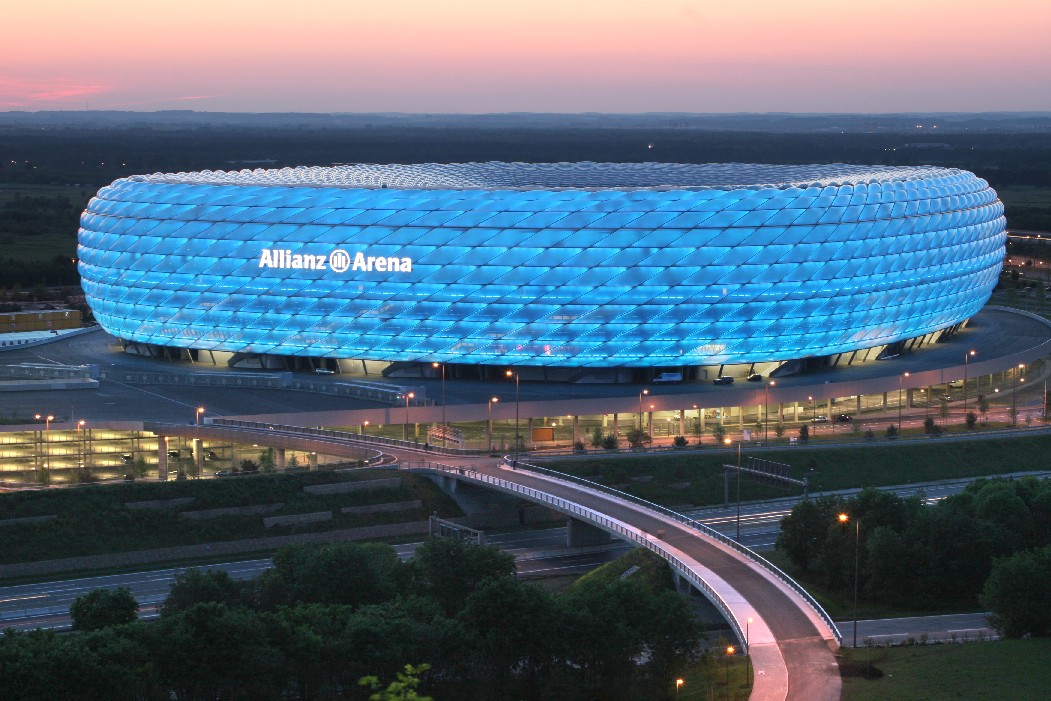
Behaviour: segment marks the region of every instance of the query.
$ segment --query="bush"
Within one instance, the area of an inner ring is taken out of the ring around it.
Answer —
[[[574,442],[573,446],[574,450],[578,452],[583,452],[587,450],[583,442],[578,440]]]
[[[604,438],[601,427],[597,426],[593,429],[591,436],[591,446],[594,448],[602,448],[603,446]]]
[[[897,426],[893,424],[889,424],[886,429],[885,433],[886,437],[892,439],[898,437],[898,430]]]
[[[616,435],[612,434],[608,434],[601,442],[601,446],[603,449],[612,450],[619,448],[619,439]]]
[[[677,448],[687,447],[688,442],[685,436],[678,435],[674,437],[673,441],[673,445]]]
[[[968,430],[973,430],[977,422],[977,415],[973,412],[967,412],[965,419],[966,426]]]
[[[805,424],[799,427],[799,441],[805,443],[809,440],[809,427]]]
[[[652,443],[652,438],[647,432],[640,428],[633,428],[626,433],[626,438],[632,448],[641,448]]]
[[[941,426],[937,425],[933,418],[929,416],[924,419],[924,433],[931,435],[937,435],[941,433]]]
[[[782,438],[786,430],[785,425],[781,422],[777,422],[774,427],[774,432],[777,438]]]
[[[981,604],[992,612],[991,623],[1003,637],[1010,638],[1051,635],[1051,546],[1033,551],[1024,551],[1009,557],[996,560],[980,598]]]

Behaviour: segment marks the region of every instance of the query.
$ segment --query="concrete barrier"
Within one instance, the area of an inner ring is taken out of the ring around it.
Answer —
[[[266,528],[278,526],[295,525],[322,522],[331,520],[333,516],[332,511],[324,511],[268,517],[263,518],[263,523]]]
[[[43,516],[24,517],[0,520],[0,527],[7,527],[25,524],[32,524],[45,522],[57,519],[58,515],[41,515]]]
[[[144,510],[148,509],[163,510],[173,510],[196,501],[196,497],[183,497],[181,498],[176,498],[156,500],[151,500],[131,502],[125,502],[124,506],[129,509],[136,510]]]
[[[385,479],[351,482],[342,482],[318,485],[304,486],[303,491],[309,494],[336,494],[398,488],[403,484],[401,478],[389,478]]]
[[[423,504],[422,500],[413,500],[409,501],[370,505],[344,507],[340,509],[341,513],[358,515],[367,514],[409,511],[421,508]]]
[[[180,512],[178,516],[198,520],[204,520],[229,516],[249,516],[272,513],[285,507],[285,503],[270,503],[266,504],[232,507],[227,507]]]

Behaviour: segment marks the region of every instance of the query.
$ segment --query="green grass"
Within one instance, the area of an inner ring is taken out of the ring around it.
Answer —
[[[1051,453],[1051,435],[979,440],[932,439],[928,442],[910,443],[874,442],[846,448],[817,449],[801,447],[758,453],[755,457],[790,464],[790,475],[797,478],[809,477],[812,492],[871,486],[884,486],[1048,469],[1047,455]],[[554,469],[594,480],[607,485],[623,485],[622,490],[656,503],[670,506],[719,504],[723,502],[722,464],[736,462],[736,456],[726,451],[675,456],[663,454],[630,458],[587,458],[543,463]],[[741,489],[742,500],[754,500],[800,494],[802,490],[755,484],[744,480]],[[632,480],[646,475],[653,478],[645,482]],[[736,494],[736,484],[731,484],[731,502]],[[745,463],[749,456],[746,450],[743,456]]]
[[[932,645],[850,650],[844,650],[840,668],[847,671],[863,669],[869,662],[883,674],[874,680],[844,674],[843,701],[947,701],[986,699],[1000,701],[1045,701],[1051,693],[1051,639],[1030,639],[953,645]]]
[[[576,580],[574,587],[588,582],[609,585],[620,579],[622,575],[633,567],[640,568],[631,575],[631,579],[635,581],[642,580],[652,591],[658,591],[669,588],[673,585],[669,569],[666,562],[654,553],[642,548],[636,548],[626,554],[583,575]]]

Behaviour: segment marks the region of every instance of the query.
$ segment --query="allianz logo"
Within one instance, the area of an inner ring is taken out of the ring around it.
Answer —
[[[318,255],[303,253],[295,253],[287,249],[262,249],[257,267],[264,268],[318,270],[330,270],[336,273],[343,273],[349,270],[367,272],[412,272],[412,259],[407,257],[394,257],[368,256],[358,251],[353,257],[343,249],[334,249],[327,255]]]

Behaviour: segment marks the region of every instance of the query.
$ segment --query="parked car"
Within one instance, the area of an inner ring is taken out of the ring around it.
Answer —
[[[747,376],[747,381],[752,382],[761,382],[764,377],[760,374],[756,373],[752,373]]]
[[[133,455],[129,454],[122,454],[120,457],[122,463],[126,464],[130,464],[135,461]]]
[[[835,422],[840,423],[848,423],[853,421],[853,416],[849,414],[840,414],[836,416]]]
[[[828,423],[830,418],[826,415],[822,414],[821,415],[817,415],[811,418],[811,423]]]
[[[178,459],[180,456],[180,451],[178,450],[168,450],[167,453],[168,458]]]
[[[653,379],[653,383],[677,383],[682,381],[682,374],[679,372],[665,372],[659,374]]]
[[[713,384],[718,385],[729,385],[734,383],[734,378],[731,376],[719,376],[713,380]]]
[[[314,373],[318,375],[332,375],[336,373],[332,370],[324,367],[315,368]]]
[[[207,461],[214,461],[219,459],[218,455],[214,450],[210,450],[205,453],[204,459]]]

